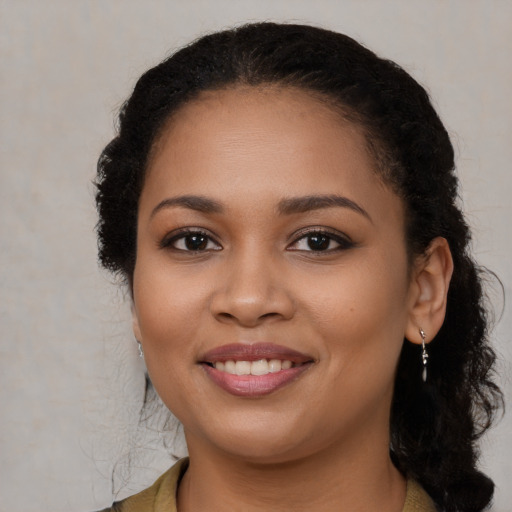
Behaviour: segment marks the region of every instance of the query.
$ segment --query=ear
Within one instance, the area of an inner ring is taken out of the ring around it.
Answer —
[[[132,323],[132,327],[134,335],[136,340],[140,342],[142,339],[142,337],[137,314],[135,305],[133,301],[132,301],[131,305]]]
[[[409,316],[404,336],[410,341],[420,345],[422,341],[419,331],[421,328],[425,333],[427,342],[431,341],[439,331],[444,321],[446,310],[448,289],[453,271],[453,262],[451,252],[447,240],[441,237],[437,237],[430,244],[425,254],[418,257],[414,265],[412,272],[410,288],[410,303]]]

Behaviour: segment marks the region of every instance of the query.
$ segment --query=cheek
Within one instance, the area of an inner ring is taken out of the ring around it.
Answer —
[[[161,365],[169,366],[183,361],[192,349],[189,340],[193,339],[206,309],[207,300],[204,287],[199,287],[194,281],[194,277],[189,277],[185,282],[167,268],[160,268],[159,262],[145,260],[143,255],[137,263],[134,275],[134,299],[136,314],[145,350],[147,364],[156,368]]]
[[[317,276],[305,285],[311,292],[303,295],[304,308],[321,336],[327,341],[323,346],[329,358],[342,358],[345,362],[365,359],[367,364],[359,367],[365,368],[371,363],[377,367],[381,358],[389,359],[393,364],[401,347],[408,313],[407,302],[407,279],[405,262],[400,261],[400,255],[397,256],[395,265],[376,254],[374,258],[361,259],[359,263],[340,268],[334,280],[331,275],[321,279]]]

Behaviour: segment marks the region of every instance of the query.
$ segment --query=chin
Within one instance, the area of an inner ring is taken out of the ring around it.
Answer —
[[[306,457],[322,449],[317,442],[326,440],[317,438],[316,442],[311,442],[312,436],[303,431],[296,425],[292,426],[281,417],[280,421],[270,421],[266,418],[259,421],[255,420],[236,425],[232,422],[226,422],[216,427],[224,427],[213,430],[212,428],[208,434],[203,429],[202,443],[206,442],[217,451],[220,451],[231,457],[254,464],[282,464]],[[187,442],[196,441],[188,437],[186,428]]]
[[[253,443],[245,439],[243,443],[230,443],[230,445],[225,447],[227,452],[232,457],[250,464],[257,465],[274,465],[290,463],[306,457],[306,453],[303,453],[303,450],[294,445],[292,446],[288,443],[275,443],[271,445],[265,445],[263,446],[259,443]]]

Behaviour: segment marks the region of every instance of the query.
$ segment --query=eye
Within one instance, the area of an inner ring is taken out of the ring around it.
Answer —
[[[160,245],[163,248],[170,248],[178,251],[193,252],[203,252],[216,250],[220,250],[221,246],[217,242],[213,240],[211,236],[202,231],[190,230],[186,230],[165,238]]]
[[[355,245],[348,238],[342,235],[320,230],[316,230],[314,231],[309,231],[298,238],[289,246],[289,250],[316,252],[333,252],[339,250],[347,249]]]

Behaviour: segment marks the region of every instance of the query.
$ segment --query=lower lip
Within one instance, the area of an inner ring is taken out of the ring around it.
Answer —
[[[236,396],[251,397],[257,397],[267,395],[280,389],[295,380],[310,367],[313,363],[306,363],[299,366],[260,376],[248,375],[235,375],[220,371],[206,364],[202,365],[207,375],[221,388],[231,394]]]

